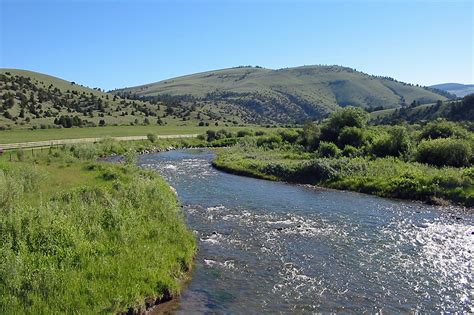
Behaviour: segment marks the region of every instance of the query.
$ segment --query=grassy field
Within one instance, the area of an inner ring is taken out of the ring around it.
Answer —
[[[28,130],[16,129],[12,130],[0,131],[0,144],[27,142],[64,139],[112,137],[127,136],[143,136],[149,133],[160,135],[203,134],[209,129],[213,129],[217,130],[222,128],[216,127],[178,126],[149,126],[110,126],[100,127],[60,129]],[[239,131],[237,130],[248,129],[260,130],[266,128],[260,127],[225,127],[226,130]]]
[[[0,268],[0,313],[116,313],[131,308],[143,308],[146,300],[150,303],[178,294],[192,264],[196,246],[192,233],[186,228],[176,197],[164,180],[153,172],[139,169],[134,165],[134,151],[146,146],[151,142],[118,143],[108,140],[98,144],[71,145],[64,148],[14,154],[11,162],[6,155],[0,157]],[[98,157],[112,153],[126,154],[125,163],[117,164],[94,162]]]

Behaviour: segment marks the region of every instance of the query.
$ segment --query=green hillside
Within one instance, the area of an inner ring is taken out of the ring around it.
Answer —
[[[399,82],[391,78],[372,76],[349,68],[338,66],[304,66],[300,67],[274,70],[257,67],[241,67],[205,72],[166,80],[140,86],[116,90],[111,92],[121,95],[130,95],[151,99],[165,95],[176,97],[184,97],[195,102],[209,102],[217,107],[227,105],[240,110],[237,114],[249,115],[260,121],[290,122],[321,118],[340,107],[351,105],[367,109],[399,107],[414,101],[422,104],[435,102],[439,100],[446,100],[448,95],[443,92]]]
[[[415,123],[426,121],[431,121],[440,118],[452,121],[474,122],[474,94],[470,95],[466,96],[461,100],[445,102],[439,101],[435,103],[419,105],[417,106],[407,106],[399,108],[386,109],[372,112],[371,116],[373,123],[386,124],[397,124],[402,122]]]
[[[216,122],[222,125],[234,125],[243,123],[238,116],[218,111],[205,104],[198,108],[192,104],[187,104],[176,102],[168,102],[148,101],[124,99],[119,96],[104,92],[98,89],[93,89],[55,77],[31,71],[12,69],[0,69],[0,129],[34,128],[38,129],[105,126],[128,125],[158,125],[185,126],[210,125],[215,126]]]

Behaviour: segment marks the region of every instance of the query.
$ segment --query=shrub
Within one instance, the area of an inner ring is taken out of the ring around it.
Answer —
[[[283,129],[278,131],[278,135],[282,138],[283,141],[293,144],[296,143],[299,137],[299,133],[292,129]]]
[[[75,158],[82,159],[82,160],[93,159],[98,158],[100,154],[100,151],[98,146],[93,144],[77,144],[69,147],[69,150]]]
[[[369,117],[368,113],[362,109],[349,106],[341,110],[332,113],[326,122],[321,129],[321,140],[325,141],[336,142],[338,138],[340,131],[345,127],[354,127],[361,128],[367,125]]]
[[[361,128],[355,127],[344,127],[341,131],[338,138],[338,143],[341,148],[345,147],[343,146],[349,145],[354,147],[358,147],[362,146],[365,140],[365,136],[363,131]]]
[[[206,131],[207,141],[212,142],[210,141],[216,140],[216,132],[213,130],[208,130]]]
[[[262,172],[266,174],[287,180],[290,180],[294,178],[295,174],[295,169],[289,165],[288,165],[284,163],[269,163],[263,167]]]
[[[318,153],[319,156],[322,157],[336,157],[340,155],[341,154],[341,150],[333,143],[329,142],[321,142],[319,146]]]
[[[354,157],[358,155],[359,154],[359,150],[355,147],[350,145],[346,145],[343,150],[342,153],[343,156],[350,157]]]
[[[371,152],[378,157],[393,156],[397,157],[405,154],[409,152],[410,146],[410,140],[407,132],[405,128],[400,126],[390,128],[388,134],[382,136],[375,140],[371,148]]]
[[[215,147],[223,147],[232,146],[236,144],[238,140],[239,139],[233,138],[222,138],[224,139],[220,139],[212,141],[212,146]]]
[[[150,142],[155,143],[157,140],[157,135],[156,135],[152,133],[148,133],[147,136],[147,138]]]
[[[25,156],[25,155],[24,151],[20,149],[21,150],[16,151],[16,153],[18,161],[23,161]]]
[[[233,136],[232,132],[225,129],[221,129],[216,132],[216,139],[220,139],[229,138],[233,137]]]
[[[202,134],[199,134],[197,137],[198,140],[206,140],[206,136]]]
[[[126,165],[134,165],[136,164],[138,159],[138,155],[136,151],[132,150],[130,150],[124,154],[124,160]]]
[[[420,139],[430,139],[447,138],[455,136],[465,137],[465,130],[458,127],[455,123],[441,120],[428,123],[423,129],[420,135]]]
[[[316,123],[312,122],[306,124],[303,129],[301,144],[308,149],[308,150],[313,151],[319,146],[319,144],[321,133],[320,127],[316,124]]]
[[[438,139],[422,141],[419,145],[415,157],[416,161],[437,166],[450,166],[457,167],[468,166],[471,164],[472,154],[472,148],[468,141],[464,140],[449,138],[440,138]]]
[[[335,166],[333,162],[338,160],[322,159],[315,159],[308,162],[303,163],[294,175],[294,179],[298,181],[313,183],[335,179],[339,176],[339,171]]]
[[[253,133],[248,130],[239,130],[237,133],[237,137],[242,137],[249,136],[253,135],[251,134]]]
[[[277,147],[281,144],[282,140],[282,139],[280,136],[276,135],[271,135],[267,136],[263,136],[258,138],[257,141],[257,146],[260,147],[265,147],[273,149]]]

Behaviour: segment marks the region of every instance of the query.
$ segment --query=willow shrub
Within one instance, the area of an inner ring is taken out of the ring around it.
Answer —
[[[438,139],[422,141],[418,146],[415,156],[416,161],[437,166],[448,166],[459,167],[468,166],[472,163],[473,155],[473,149],[469,141],[451,138],[440,138]]]

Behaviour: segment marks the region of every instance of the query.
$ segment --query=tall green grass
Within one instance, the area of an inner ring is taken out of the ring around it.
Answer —
[[[0,313],[114,313],[143,305],[146,298],[158,298],[179,292],[182,280],[191,267],[196,248],[194,236],[186,227],[175,195],[165,181],[153,172],[142,170],[130,164],[111,164],[94,162],[97,157],[114,152],[129,151],[126,145],[106,141],[97,145],[79,145],[57,149],[21,162],[1,162],[0,168]],[[36,193],[54,174],[47,174],[41,169],[46,165],[58,165],[65,175],[68,171],[67,163],[82,165],[82,172],[94,175],[94,182],[59,190],[47,196],[41,196],[40,202],[30,203],[31,198],[40,198]]]

